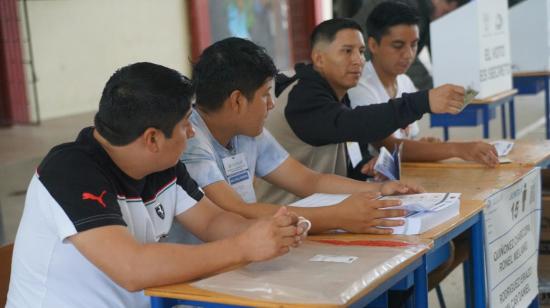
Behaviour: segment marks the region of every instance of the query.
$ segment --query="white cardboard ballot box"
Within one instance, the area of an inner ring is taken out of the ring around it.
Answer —
[[[476,98],[485,98],[512,89],[510,45],[507,1],[499,0],[476,0],[468,3],[431,23],[430,27],[434,85],[437,86],[448,83],[452,83],[480,91]]]
[[[512,68],[513,72],[546,71],[550,71],[550,0],[527,0],[517,4],[510,8],[509,13],[511,44]]]

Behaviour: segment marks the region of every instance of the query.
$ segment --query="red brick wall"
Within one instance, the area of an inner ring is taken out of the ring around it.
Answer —
[[[296,1],[290,0],[289,5],[290,27],[293,58],[295,63],[304,62],[310,62],[310,47],[309,38],[312,31],[317,24],[321,22],[321,0],[310,0]]]
[[[23,67],[19,26],[17,14],[16,0],[0,0],[0,125],[8,125],[14,123],[28,123],[29,119],[24,72]]]

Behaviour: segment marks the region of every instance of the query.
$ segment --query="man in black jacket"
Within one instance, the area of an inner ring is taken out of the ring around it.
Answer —
[[[365,62],[365,46],[360,25],[349,19],[332,19],[319,24],[314,30],[311,37],[312,52],[311,54],[312,64],[299,64],[295,66],[296,74],[292,77],[278,75],[276,79],[275,92],[277,99],[274,109],[266,121],[266,127],[291,155],[310,168],[319,172],[346,175],[347,161],[354,160],[357,151],[351,142],[368,143],[385,138],[397,129],[406,127],[426,113],[459,113],[463,106],[464,98],[464,87],[452,85],[444,85],[434,89],[405,94],[401,98],[392,100],[388,103],[350,108],[347,90],[357,85]],[[258,186],[258,195],[262,200],[276,203],[281,200],[272,199],[277,195],[274,189],[263,183]],[[354,164],[356,170],[361,168],[361,164]]]

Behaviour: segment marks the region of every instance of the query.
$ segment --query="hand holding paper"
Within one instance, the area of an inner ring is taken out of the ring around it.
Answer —
[[[429,90],[429,101],[430,109],[432,113],[445,113],[456,114],[460,112],[464,104],[464,99],[465,91],[463,87],[449,84],[446,84]]]
[[[396,146],[394,151],[390,154],[388,150],[384,147],[381,147],[379,155],[374,167],[375,171],[381,174],[390,180],[400,180],[401,162],[401,154],[403,146],[403,142],[398,146]]]
[[[464,103],[461,110],[460,111],[464,110],[468,104],[469,105],[472,102],[479,92],[469,87],[465,90],[464,101]]]

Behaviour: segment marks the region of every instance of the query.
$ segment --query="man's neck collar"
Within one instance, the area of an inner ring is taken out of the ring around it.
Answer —
[[[396,86],[395,85],[397,81],[397,75],[389,74],[385,73],[379,66],[377,66],[376,62],[371,60],[371,63],[374,69],[374,70],[383,86],[387,88],[388,87]]]
[[[150,173],[143,168],[148,164],[144,164],[142,160],[133,158],[133,154],[137,152],[129,148],[131,146],[123,146],[119,147],[111,145],[104,137],[100,135],[98,131],[95,128],[93,132],[93,137],[103,149],[110,158],[115,165],[125,174],[129,177],[135,180],[141,180]]]

